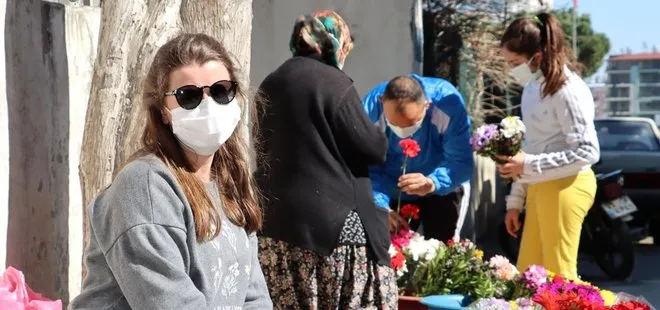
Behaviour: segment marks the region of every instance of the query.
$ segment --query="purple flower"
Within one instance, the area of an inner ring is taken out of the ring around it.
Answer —
[[[544,267],[536,265],[531,265],[523,274],[521,279],[525,284],[526,288],[535,290],[535,289],[539,288],[542,284],[546,283],[548,277],[546,269]]]
[[[470,144],[472,145],[473,151],[482,151],[485,146],[495,137],[498,131],[497,125],[490,124],[492,125],[483,125],[478,128],[475,133],[470,140]]]
[[[485,298],[478,301],[479,302],[473,306],[477,309],[511,309],[510,303],[503,299],[499,299],[492,297],[490,298]]]
[[[545,291],[549,292],[554,295],[555,294],[561,294],[565,293],[572,292],[578,295],[582,299],[590,301],[588,302],[596,303],[601,305],[605,303],[598,289],[590,285],[583,284],[579,284],[572,281],[554,281],[542,284],[538,289],[537,294],[541,293]]]

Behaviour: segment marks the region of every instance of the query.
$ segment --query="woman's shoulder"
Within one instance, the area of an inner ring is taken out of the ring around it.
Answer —
[[[94,229],[116,237],[125,231],[136,226],[146,224],[166,225],[186,229],[184,218],[184,196],[166,165],[154,155],[148,155],[134,160],[124,166],[116,176],[111,185],[101,192],[89,206],[89,216],[90,222]]]
[[[593,96],[588,86],[584,80],[576,73],[566,68],[565,71],[566,81],[558,91],[547,99],[553,102],[560,102],[565,103],[576,102],[584,103],[585,100],[593,102]]]

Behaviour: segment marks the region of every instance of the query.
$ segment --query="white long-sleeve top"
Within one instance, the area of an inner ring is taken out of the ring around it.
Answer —
[[[527,129],[523,149],[525,153],[524,172],[512,186],[510,194],[506,199],[507,209],[522,209],[524,205],[527,191],[527,184],[533,184],[571,176],[588,169],[600,159],[600,149],[594,124],[595,108],[592,93],[584,81],[576,74],[565,68],[564,70],[568,80],[561,89],[551,96],[543,97],[542,92],[542,81],[531,82],[525,86],[521,100],[521,106],[523,121]]]

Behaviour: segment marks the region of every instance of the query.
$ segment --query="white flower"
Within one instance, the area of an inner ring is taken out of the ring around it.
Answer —
[[[395,246],[391,244],[390,245],[390,246],[388,250],[388,254],[390,255],[390,258],[392,258],[397,255],[397,250]]]
[[[440,245],[440,241],[433,239],[423,239],[425,238],[417,233],[411,240],[409,245],[404,249],[405,253],[412,258],[412,260],[416,262],[420,260],[427,261],[431,259],[435,256]]]
[[[524,124],[519,117],[515,116],[506,116],[501,122],[502,129],[499,131],[507,138],[511,138],[519,134],[522,134],[526,132],[526,128]]]
[[[494,268],[498,268],[510,264],[510,262],[506,257],[499,255],[494,255],[489,261],[489,266]]]
[[[406,274],[408,272],[407,265],[404,263],[403,267],[397,270],[396,269],[396,274],[398,278],[400,278]]]

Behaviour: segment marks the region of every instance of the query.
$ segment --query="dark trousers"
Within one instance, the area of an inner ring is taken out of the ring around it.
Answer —
[[[445,242],[453,238],[455,232],[459,214],[458,212],[463,194],[462,189],[445,196],[431,195],[412,200],[402,201],[401,206],[408,204],[417,205],[420,209],[420,219],[410,221],[410,228],[415,232],[419,227],[423,223],[423,233],[426,238],[433,238]],[[397,207],[397,199],[392,199],[390,205],[391,208],[396,211]]]

